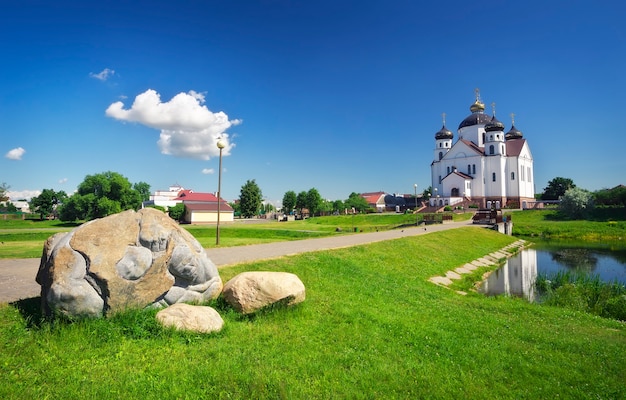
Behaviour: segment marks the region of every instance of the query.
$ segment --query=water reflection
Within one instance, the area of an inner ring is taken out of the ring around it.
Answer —
[[[594,253],[594,252],[589,249],[583,248],[564,248],[551,252],[552,260],[570,269],[584,271],[591,274],[596,268],[598,263],[598,259]]]
[[[489,295],[499,295],[503,294],[517,296],[525,298],[531,302],[535,300],[535,292],[534,283],[537,276],[537,254],[535,250],[531,248],[522,251],[507,260],[503,266],[497,270],[492,272],[486,280],[480,286],[479,291]]]
[[[486,280],[479,287],[480,292],[489,295],[510,295],[522,297],[532,301],[536,300],[535,296],[534,283],[538,274],[549,275],[562,271],[582,272],[597,275],[603,282],[611,282],[616,281],[626,284],[626,260],[624,248],[614,249],[574,247],[550,247],[540,244],[535,247],[522,250],[516,255],[507,260],[503,266],[490,274]]]

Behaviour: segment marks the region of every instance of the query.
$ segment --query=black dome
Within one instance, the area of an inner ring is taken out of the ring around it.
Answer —
[[[494,114],[490,122],[485,125],[485,131],[487,132],[502,131],[504,130],[504,124],[498,120],[497,119]]]
[[[444,126],[446,125],[443,125],[441,129],[435,134],[435,139],[452,139],[453,137],[453,133]]]
[[[523,135],[521,131],[520,131],[513,125],[509,131],[505,134],[505,138],[506,140],[513,139],[519,139],[523,137]]]
[[[476,112],[471,114],[462,121],[459,126],[458,129],[460,129],[464,127],[472,126],[482,124],[486,124],[491,121],[491,117],[488,115],[480,112]]]

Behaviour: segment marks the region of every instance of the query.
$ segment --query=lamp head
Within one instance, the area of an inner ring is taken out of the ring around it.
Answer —
[[[218,140],[216,144],[217,146],[220,150],[226,147],[224,146],[226,145],[224,141],[223,141],[221,137],[219,138],[218,139]]]

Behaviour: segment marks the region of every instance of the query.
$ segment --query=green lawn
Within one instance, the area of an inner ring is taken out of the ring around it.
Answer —
[[[369,398],[502,399],[575,398],[621,399],[626,398],[626,324],[560,308],[530,304],[520,299],[501,297],[493,298],[471,293],[467,297],[430,283],[426,280],[489,253],[517,240],[485,229],[464,228],[331,251],[316,252],[269,261],[257,262],[219,270],[225,282],[241,271],[264,270],[296,272],[307,288],[307,300],[295,308],[274,310],[242,318],[218,301],[213,304],[225,318],[225,329],[212,335],[186,334],[161,329],[154,321],[154,312],[130,312],[105,320],[94,320],[71,324],[38,323],[38,298],[0,307],[0,398],[30,399],[37,398],[141,398],[290,399]]]
[[[313,238],[345,234],[353,234],[356,227],[359,232],[368,232],[392,229],[416,223],[417,216],[410,214],[368,214],[352,216],[344,216],[316,217],[301,221],[280,222],[271,220],[265,221],[256,220],[252,222],[238,220],[232,223],[225,223],[220,225],[220,246],[224,247]],[[57,232],[68,232],[80,223],[64,223],[60,221],[18,220],[0,220],[0,258],[37,258],[41,256],[43,244],[48,237]],[[204,248],[215,247],[216,226],[212,224],[205,225],[180,225],[195,236]],[[468,219],[472,214],[455,215],[455,219]]]
[[[558,239],[572,239],[584,241],[620,241],[626,245],[626,221],[623,210],[619,209],[611,213],[607,212],[597,212],[602,217],[589,220],[561,220],[557,210],[532,210],[516,211],[509,213],[512,217],[514,234],[519,236]]]

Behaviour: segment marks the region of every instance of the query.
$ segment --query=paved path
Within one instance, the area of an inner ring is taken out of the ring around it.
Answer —
[[[348,247],[357,245],[418,235],[465,226],[473,226],[471,221],[467,221],[430,225],[426,227],[414,227],[397,230],[336,236],[322,238],[233,247],[225,247],[206,250],[210,258],[218,268],[252,261],[277,258],[300,253]],[[39,296],[40,292],[40,287],[35,281],[40,259],[35,257],[30,259],[0,259],[0,303]]]

